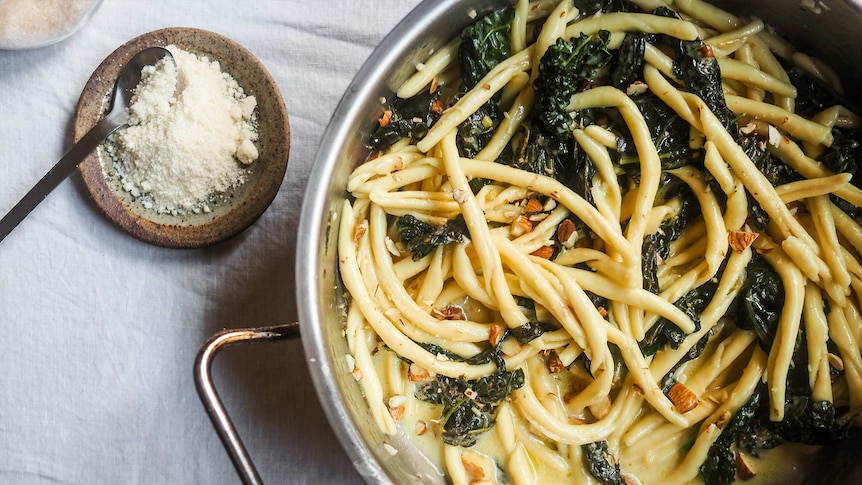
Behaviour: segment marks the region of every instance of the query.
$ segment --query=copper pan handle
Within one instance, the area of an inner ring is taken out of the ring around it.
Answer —
[[[243,484],[248,485],[263,485],[262,481],[215,389],[211,376],[212,361],[221,349],[234,344],[263,343],[299,337],[299,323],[289,323],[275,326],[221,331],[210,338],[199,350],[195,360],[194,369],[195,386],[202,403]]]

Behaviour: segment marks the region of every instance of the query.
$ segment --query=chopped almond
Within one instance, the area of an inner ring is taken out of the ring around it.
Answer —
[[[489,335],[489,343],[493,346],[498,345],[506,332],[506,328],[503,326],[498,324],[494,324],[490,326]]]
[[[439,310],[435,309],[433,310],[436,315],[445,320],[467,320],[466,316],[464,312],[463,308],[457,305],[448,305]]]
[[[521,215],[511,223],[510,228],[510,234],[514,237],[518,237],[524,234],[531,232],[533,228],[532,224],[526,216]]]
[[[726,425],[730,419],[731,415],[730,411],[726,411],[720,415],[714,424],[718,429],[723,429]]]
[[[388,407],[389,414],[390,414],[393,420],[397,423],[399,422],[404,413],[405,409],[402,405],[398,407]]]
[[[827,360],[832,367],[839,372],[844,370],[844,364],[842,358],[832,353],[827,353]]]
[[[362,238],[366,232],[368,228],[367,222],[364,221],[356,225],[355,229],[354,238],[354,242],[358,242]]]
[[[412,382],[425,382],[433,380],[436,376],[431,372],[423,368],[416,363],[412,363],[408,369],[408,379]]]
[[[437,90],[437,89],[439,85],[439,74],[435,75],[431,82],[429,93],[432,93]]]
[[[756,473],[752,466],[746,458],[740,453],[736,452],[734,457],[735,461],[736,471],[736,475],[742,480],[748,480],[754,477]]]
[[[608,316],[608,312],[606,308],[602,306],[598,306],[597,309],[598,313],[604,318],[606,318]]]
[[[543,246],[536,250],[531,253],[531,255],[539,257],[545,259],[550,259],[553,254],[554,250],[553,246]]]
[[[527,202],[524,210],[527,213],[533,213],[542,211],[543,207],[542,203],[538,199],[531,197]]]
[[[568,248],[572,248],[577,240],[577,230],[575,225],[570,219],[564,219],[557,228],[557,239],[559,243]]]
[[[755,249],[755,252],[759,254],[768,254],[772,252],[776,248],[772,247],[760,247]]]
[[[629,473],[623,473],[621,474],[624,484],[627,485],[642,485],[642,482],[635,476]]]
[[[741,253],[753,243],[758,238],[759,234],[755,232],[731,231],[728,231],[728,240],[729,244],[737,253]]]
[[[431,107],[431,111],[436,114],[440,114],[444,112],[446,107],[442,100],[438,99],[432,103]]]
[[[389,125],[391,118],[392,114],[392,110],[385,110],[382,115],[378,120],[380,127],[385,127]]]
[[[565,368],[557,353],[553,349],[548,353],[547,362],[548,369],[550,373],[554,374],[562,372]]]
[[[492,470],[491,469],[487,459],[477,452],[468,449],[461,454],[461,460],[467,474],[471,481],[471,482],[484,480],[490,478]]]
[[[694,409],[698,404],[698,396],[683,384],[679,382],[675,383],[667,393],[668,398],[672,401],[679,412],[684,413]]]
[[[415,433],[417,436],[421,436],[425,434],[427,431],[428,427],[426,422],[424,421],[417,421],[415,425]]]

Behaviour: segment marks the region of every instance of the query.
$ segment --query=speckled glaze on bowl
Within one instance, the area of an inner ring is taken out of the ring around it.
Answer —
[[[181,49],[219,61],[222,69],[234,77],[247,94],[257,98],[257,115],[260,137],[256,143],[260,156],[251,166],[247,181],[226,195],[227,201],[216,204],[209,213],[178,215],[160,214],[146,208],[120,186],[112,161],[102,147],[91,155],[78,167],[87,188],[101,212],[126,232],[143,241],[160,246],[175,248],[196,248],[211,245],[229,238],[243,231],[256,221],[270,205],[281,185],[289,158],[290,134],[288,116],[281,93],[270,74],[254,55],[237,43],[221,35],[195,28],[166,28],[141,35],[120,46],[99,65],[86,84],[78,103],[73,135],[77,142],[103,115],[105,102],[123,67],[138,52],[148,47],[174,45]]]

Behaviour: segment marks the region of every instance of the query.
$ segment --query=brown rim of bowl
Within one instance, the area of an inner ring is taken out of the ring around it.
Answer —
[[[221,63],[223,69],[231,72],[247,94],[256,96],[258,103],[258,121],[261,128],[258,143],[260,157],[255,163],[258,174],[243,197],[234,203],[228,212],[200,224],[188,225],[161,223],[146,218],[125,204],[106,180],[98,149],[89,155],[78,167],[89,193],[101,212],[114,223],[137,239],[159,246],[173,248],[198,248],[208,246],[232,237],[249,227],[263,214],[277,194],[284,177],[289,157],[290,131],[287,111],[281,94],[272,76],[253,54],[237,43],[223,36],[201,29],[177,27],[153,31],[130,40],[111,53],[96,69],[86,84],[79,100],[74,123],[74,140],[78,140],[91,129],[102,115],[104,101],[126,63],[138,52],[148,47],[174,45],[181,49],[210,56]],[[242,76],[237,76],[238,67],[244,67]]]

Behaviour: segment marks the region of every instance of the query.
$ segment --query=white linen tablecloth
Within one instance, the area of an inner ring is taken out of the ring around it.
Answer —
[[[199,401],[193,385],[192,365],[199,346],[220,329],[281,323],[296,320],[293,260],[301,201],[318,142],[347,84],[381,38],[419,2],[412,0],[253,1],[213,0],[146,1],[106,0],[87,26],[64,42],[41,49],[0,52],[0,214],[5,214],[71,145],[72,120],[79,94],[94,68],[119,45],[140,34],[165,27],[199,27],[224,35],[244,45],[264,63],[281,88],[289,113],[292,133],[290,163],[278,196],[263,217],[247,231],[225,243],[203,250],[172,250],[151,246],[128,236],[96,211],[77,172],[58,187],[0,246],[0,484],[227,484],[239,481]],[[361,483],[322,413],[308,374],[300,341],[230,348],[220,355],[214,367],[216,385],[265,483]]]

